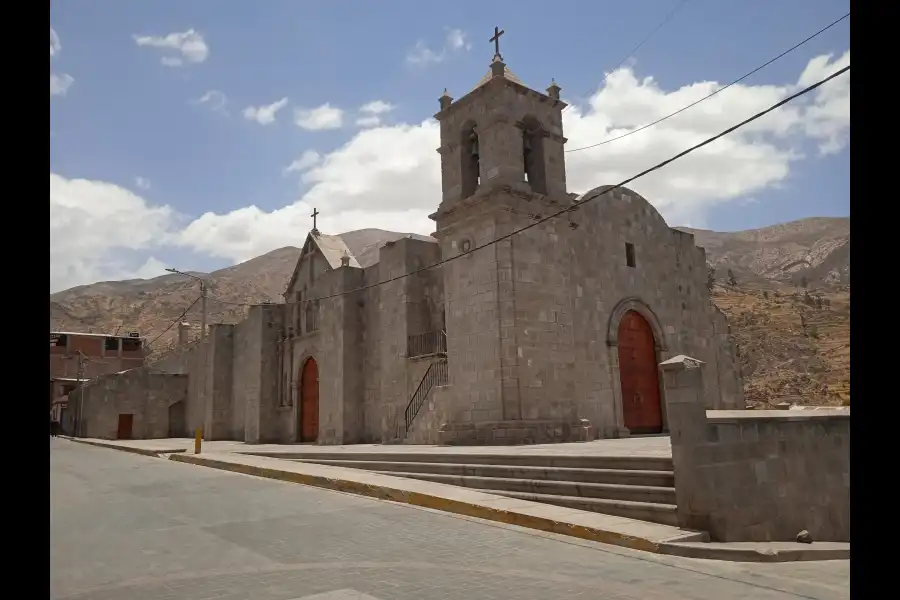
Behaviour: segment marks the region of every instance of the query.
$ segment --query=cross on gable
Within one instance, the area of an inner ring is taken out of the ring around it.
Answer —
[[[319,212],[315,207],[314,210],[312,214],[310,215],[313,219],[313,226],[312,231],[314,232],[318,232],[317,225],[317,217],[320,213]]]
[[[502,58],[500,52],[499,41],[500,37],[505,33],[505,30],[501,30],[495,26],[494,31],[494,35],[488,40],[494,43],[495,47],[495,56]]]

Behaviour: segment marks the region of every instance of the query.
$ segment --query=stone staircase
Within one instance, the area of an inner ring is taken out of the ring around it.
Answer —
[[[677,525],[673,466],[671,458],[651,457],[627,457],[477,454],[463,453],[340,453],[317,452],[313,453],[291,453],[290,460],[372,471],[387,475],[460,486],[496,495],[669,525]]]

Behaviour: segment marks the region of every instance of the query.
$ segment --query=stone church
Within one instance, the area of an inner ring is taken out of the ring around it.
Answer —
[[[245,323],[211,326],[205,363],[156,364],[157,368],[190,374],[187,427],[203,425],[206,439],[235,439],[250,442],[513,444],[571,441],[667,431],[666,407],[658,363],[681,353],[707,362],[705,398],[708,409],[744,409],[739,363],[725,317],[710,301],[704,249],[696,247],[692,235],[670,228],[649,202],[629,189],[601,186],[579,196],[567,190],[560,89],[554,81],[543,93],[523,85],[496,53],[489,71],[470,92],[455,100],[444,92],[439,109],[442,196],[432,216],[436,231],[430,236],[396,234],[386,243],[364,239],[367,230],[331,236],[312,228],[280,304],[253,306]]]
[[[703,359],[717,376],[708,378],[708,408],[743,408],[742,383],[725,316],[709,301],[705,252],[694,245],[693,236],[669,227],[650,203],[629,189],[603,186],[578,196],[567,191],[560,88],[553,82],[544,94],[522,84],[497,54],[486,76],[467,94],[455,101],[445,92],[440,101],[442,200],[431,217],[436,225],[433,237],[406,236],[360,256],[338,235],[310,232],[286,292],[279,364],[278,404],[289,408],[272,425],[282,440],[328,443],[387,442],[486,444],[563,441],[666,431],[666,417],[657,363],[681,353]],[[511,234],[567,207],[569,212],[516,234]]]

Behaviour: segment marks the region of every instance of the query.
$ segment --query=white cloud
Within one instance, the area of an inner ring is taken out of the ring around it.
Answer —
[[[80,179],[69,179],[50,172],[50,284],[51,292],[100,280],[131,278],[153,266],[152,257],[129,260],[125,254],[151,250],[166,238],[175,216],[168,206],[153,206],[133,192],[110,183]]]
[[[459,29],[450,29],[447,33],[444,40],[443,45],[439,50],[434,50],[423,40],[418,40],[410,51],[406,54],[406,62],[411,65],[418,66],[424,66],[442,62],[453,54],[471,49],[471,44],[468,40],[465,32]]]
[[[294,117],[294,121],[297,126],[304,129],[314,131],[340,128],[343,124],[343,110],[333,107],[327,103],[312,109],[299,108],[295,109]]]
[[[135,186],[142,190],[149,190],[151,186],[150,181],[143,177],[139,176],[135,178]]]
[[[284,174],[306,171],[320,162],[321,158],[320,154],[313,150],[305,150],[301,156],[293,161],[289,166],[284,169]]]
[[[467,34],[463,31],[459,29],[451,29],[448,33],[446,39],[446,43],[449,48],[456,51],[463,50],[471,50],[471,44],[468,40]]]
[[[360,127],[366,128],[371,127],[375,127],[381,124],[381,118],[376,115],[370,115],[357,118],[355,124]]]
[[[808,108],[804,125],[807,135],[820,140],[819,151],[823,154],[837,152],[845,146],[848,140],[849,128],[844,126],[850,111],[850,75],[846,74],[835,79],[814,91],[814,104]],[[833,72],[850,64],[850,54],[848,50],[836,60],[832,60],[833,55],[819,56],[811,61],[800,77],[799,86],[805,87],[823,79]]]
[[[358,131],[337,149],[323,156],[308,150],[286,169],[300,174],[306,189],[295,202],[270,212],[253,205],[220,214],[208,212],[176,231],[171,209],[151,205],[134,194],[110,184],[63,179],[51,173],[51,286],[83,284],[112,274],[133,275],[141,265],[122,262],[123,250],[140,250],[142,262],[161,241],[232,261],[244,260],[282,246],[300,244],[312,224],[309,215],[314,205],[320,209],[319,228],[332,233],[367,227],[427,233],[434,229],[428,217],[441,201],[441,179],[438,124],[432,118],[417,124],[383,125]],[[727,203],[741,204],[787,182],[797,161],[817,159],[803,154],[811,146],[825,152],[845,147],[849,134],[849,76],[843,75],[809,95],[684,158],[628,185],[659,208],[669,223],[703,226],[710,207]],[[794,82],[764,85],[736,85],[690,109],[655,126],[606,145],[566,154],[568,189],[580,193],[600,185],[617,183],[748,117],[849,62],[849,52],[839,57],[815,57]],[[631,131],[676,110],[720,87],[716,82],[693,83],[669,90],[629,67],[611,74],[600,90],[587,101],[564,112],[564,125],[569,149],[590,145]]]
[[[259,125],[266,125],[274,123],[278,112],[288,105],[288,98],[285,97],[271,104],[257,107],[250,106],[245,108],[243,112],[244,117],[248,120],[256,121]]]
[[[62,74],[50,73],[50,96],[64,96],[74,82],[74,78],[70,75],[66,74]],[[53,59],[58,56],[61,50],[61,44],[58,35],[52,27],[50,29],[50,58]]]
[[[133,38],[139,47],[150,47],[164,50],[164,55],[161,59],[162,64],[173,67],[186,65],[186,63],[197,64],[204,62],[209,57],[209,49],[202,35],[193,29],[182,32],[176,32],[163,36],[144,36],[134,35]]]
[[[423,123],[376,127],[359,132],[343,146],[325,156],[302,176],[309,189],[295,203],[267,213],[254,205],[224,214],[206,213],[182,231],[182,243],[198,251],[236,261],[247,259],[286,244],[296,245],[311,226],[309,215],[312,205],[322,208],[319,229],[333,233],[368,226],[430,234],[434,225],[427,217],[440,202],[439,127],[431,118]],[[688,222],[701,226],[709,208],[720,203],[737,202],[785,183],[794,163],[803,159],[802,146],[810,141],[816,144],[841,143],[849,133],[849,114],[842,92],[824,89],[804,103],[779,109],[745,128],[629,185],[657,206],[672,225]],[[689,110],[648,129],[609,144],[566,155],[569,191],[583,192],[600,185],[617,183],[756,113],[802,87],[803,77],[815,79],[816,75],[803,75],[797,83],[780,85],[736,85]],[[578,148],[626,133],[676,110],[720,87],[715,81],[692,84],[666,91],[650,77],[640,78],[628,67],[611,74],[601,89],[583,106],[573,106],[563,114],[568,148]],[[833,73],[844,57],[836,61],[821,57],[811,60],[807,72]],[[845,76],[826,85],[845,87],[850,85]]]
[[[61,44],[58,36],[54,29],[50,26],[50,57],[52,58],[58,54],[61,50]]]
[[[383,114],[391,111],[395,109],[395,106],[387,102],[380,100],[376,100],[363,105],[359,108],[359,112],[374,115]]]
[[[50,96],[64,96],[74,82],[74,78],[67,74],[58,74],[50,73]]]
[[[228,100],[224,93],[218,90],[209,90],[202,96],[193,102],[194,104],[207,106],[215,112],[218,112],[222,114],[228,114],[227,107]]]
[[[381,100],[376,100],[362,105],[359,109],[360,116],[356,119],[355,123],[357,126],[366,128],[379,126],[382,122],[382,115],[392,111],[397,107],[389,103]]]

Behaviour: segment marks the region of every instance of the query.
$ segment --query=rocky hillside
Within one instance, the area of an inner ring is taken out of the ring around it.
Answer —
[[[780,283],[816,285],[830,287],[850,284],[850,218],[810,218],[752,230],[726,233],[678,227],[683,231],[693,234],[697,245],[706,248],[708,262],[723,276],[730,268],[740,282],[761,284]]]
[[[823,403],[849,402],[849,309],[850,303],[849,218],[812,218],[754,230],[727,233],[680,228],[695,235],[696,243],[707,248],[707,258],[714,271],[714,302],[727,313],[741,353],[747,403],[757,406],[782,402]],[[51,328],[70,331],[121,332],[137,331],[153,341],[152,350],[159,355],[175,344],[176,328],[167,329],[200,295],[196,280],[173,274],[147,280],[105,282],[74,288],[50,295]],[[279,302],[301,250],[287,246],[251,260],[207,275],[210,285],[209,322],[236,322],[244,317],[246,303]],[[356,256],[375,256],[379,245],[407,234],[368,229],[341,235]],[[199,336],[199,302],[183,318],[194,326],[193,337]]]

